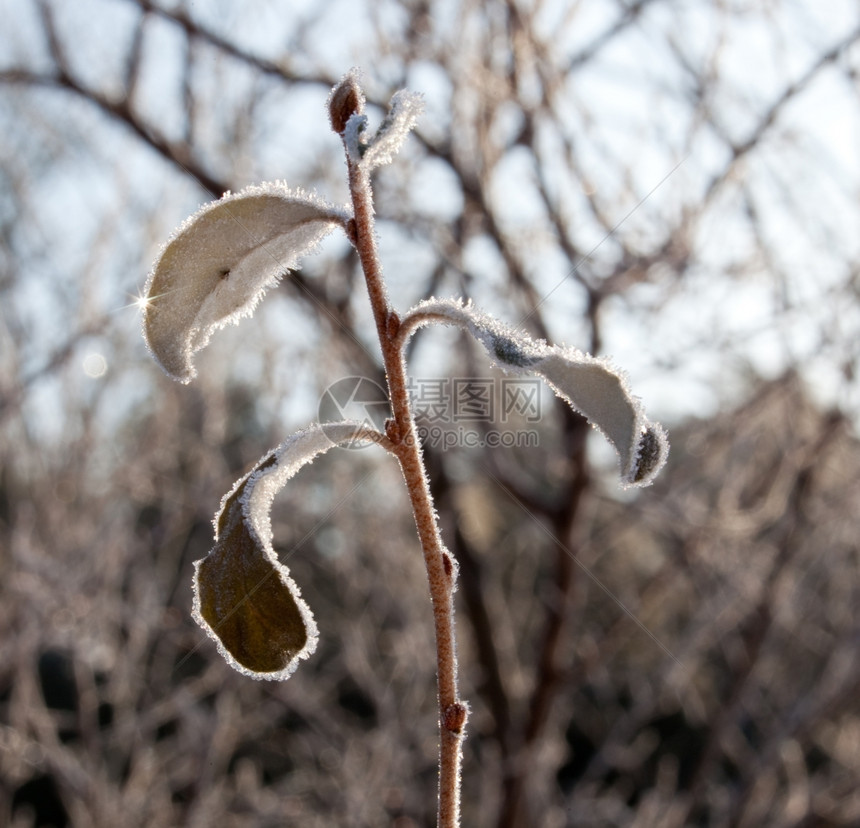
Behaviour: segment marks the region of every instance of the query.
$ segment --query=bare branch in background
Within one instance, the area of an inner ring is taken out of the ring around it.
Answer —
[[[163,238],[204,201],[263,179],[319,190],[332,205],[347,201],[339,143],[320,124],[329,87],[355,63],[364,66],[369,129],[376,130],[391,94],[402,85],[425,92],[426,113],[399,164],[374,179],[382,265],[397,306],[462,294],[539,337],[615,358],[673,434],[673,458],[647,497],[617,497],[605,480],[614,460],[601,455],[583,420],[548,397],[509,399],[505,424],[482,418],[484,402],[503,413],[502,380],[467,339],[436,331],[409,345],[415,398],[443,530],[460,562],[460,686],[473,705],[465,748],[464,825],[510,825],[855,824],[860,819],[857,680],[857,436],[860,249],[857,244],[858,17],[806,1],[751,4],[649,2],[317,3],[305,12],[288,3],[207,4],[120,0],[90,6],[36,0],[13,5],[0,37],[0,625],[0,824],[422,826],[432,818],[436,765],[434,672],[424,576],[397,473],[362,451],[337,475],[324,457],[272,509],[273,546],[329,628],[321,629],[318,653],[281,689],[250,686],[228,672],[189,621],[191,566],[211,548],[211,517],[223,480],[241,476],[285,432],[318,418],[323,376],[384,380],[354,251],[335,240],[270,294],[255,333],[240,325],[202,354],[199,386],[167,389],[141,344],[136,303]]]

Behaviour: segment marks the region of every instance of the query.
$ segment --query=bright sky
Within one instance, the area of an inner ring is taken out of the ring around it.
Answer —
[[[762,145],[747,158],[689,240],[696,263],[682,285],[638,286],[604,308],[604,350],[623,366],[655,417],[706,416],[738,391],[744,360],[765,376],[775,376],[793,361],[808,366],[808,377],[823,399],[854,406],[858,401],[839,373],[839,359],[853,357],[860,321],[856,306],[832,298],[860,257],[857,198],[860,187],[860,105],[843,68],[859,63],[857,48],[821,74],[781,112]],[[716,13],[711,4],[656,3],[585,71],[571,73],[565,93],[570,101],[565,133],[576,145],[593,189],[619,236],[648,250],[659,246],[661,230],[697,198],[728,158],[719,130],[742,142],[780,92],[858,23],[855,3],[790,0],[765,6],[728,3],[734,14]],[[26,197],[14,236],[29,265],[11,293],[16,315],[30,338],[18,347],[28,373],[36,370],[70,339],[70,331],[105,312],[126,339],[121,353],[113,353],[109,338],[86,337],[74,353],[82,383],[117,382],[127,406],[153,392],[140,367],[146,362],[132,305],[160,244],[204,196],[122,128],[105,124],[92,108],[63,96],[0,87],[0,115],[9,127],[0,148],[1,167],[25,178]],[[302,183],[310,167],[329,171],[318,187],[332,200],[345,198],[337,147],[324,119],[325,88],[268,89],[239,135],[229,132],[232,111],[255,88],[252,73],[203,48],[196,57],[198,90],[222,102],[204,112],[198,124],[202,163],[216,171],[229,156],[245,182],[277,178]],[[360,60],[370,29],[361,3],[339,1],[290,48],[295,17],[309,18],[319,4],[260,2],[253,6],[197,0],[189,7],[202,23],[262,57],[282,57],[338,75]],[[530,157],[513,149],[501,164],[494,186],[503,225],[527,246],[534,283],[551,298],[542,306],[555,337],[570,345],[584,345],[583,298],[543,222]],[[83,0],[57,6],[57,24],[78,77],[106,94],[116,94],[136,14],[126,0]],[[186,53],[176,27],[156,20],[147,32],[136,107],[171,140],[180,139],[186,123],[180,75]],[[393,297],[402,306],[414,302],[435,259],[423,241],[382,222],[381,247]],[[0,69],[22,65],[41,72],[48,63],[32,3],[1,0]],[[589,252],[583,272],[611,268],[619,249],[589,214],[579,181],[560,170],[547,176],[565,206],[580,247]],[[576,24],[559,30],[568,3],[544,3],[543,19],[554,48],[573,56],[613,23],[617,5],[606,0],[578,3]],[[420,168],[408,146],[400,163],[415,169],[411,208],[425,217],[454,218],[463,202],[453,179],[435,162]],[[455,85],[429,62],[415,62],[409,81],[428,98],[420,132],[438,139],[449,133]],[[476,302],[512,322],[497,254],[479,237],[464,251]],[[690,117],[690,78],[679,73],[670,45],[695,67],[709,60],[720,79],[704,110]],[[265,336],[284,337],[308,326],[303,313],[292,313],[281,299],[261,317]],[[397,67],[380,57],[366,62],[368,86],[382,88]],[[292,376],[302,408],[312,406],[317,381],[312,370]],[[69,390],[45,381],[33,404],[44,411],[62,411],[55,399]],[[212,347],[229,356],[238,343],[259,341],[246,324]],[[772,258],[756,253],[749,217],[752,208]],[[444,2],[436,10],[457,34],[456,3]],[[257,356],[242,363],[248,381],[268,368]],[[518,129],[518,115],[498,124],[501,133]],[[358,296],[354,312],[368,318],[363,296]],[[64,422],[56,418],[48,430],[61,434]],[[710,114],[718,129],[696,122]]]

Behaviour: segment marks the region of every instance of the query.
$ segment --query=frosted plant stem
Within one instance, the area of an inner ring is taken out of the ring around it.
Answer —
[[[383,280],[376,246],[372,193],[367,171],[348,158],[349,183],[355,218],[350,228],[366,281],[382,350],[393,416],[386,426],[386,431],[394,446],[406,483],[426,566],[433,609],[436,639],[440,740],[437,828],[458,828],[460,807],[460,773],[467,707],[458,697],[453,595],[456,581],[456,565],[442,543],[410,404],[404,362],[399,338],[400,319],[390,305]]]

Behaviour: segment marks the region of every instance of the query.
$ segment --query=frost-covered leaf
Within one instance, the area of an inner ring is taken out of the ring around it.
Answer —
[[[154,356],[169,375],[187,384],[196,375],[192,355],[206,345],[214,331],[251,314],[264,293],[336,226],[343,226],[349,215],[307,193],[276,183],[251,187],[206,205],[182,224],[164,246],[148,278],[143,305],[143,334]]]
[[[583,415],[612,442],[620,456],[622,481],[626,484],[640,486],[649,485],[665,463],[669,447],[665,432],[659,424],[649,422],[638,399],[631,393],[625,376],[606,359],[593,357],[576,349],[551,345],[532,339],[468,305],[456,301],[431,299],[416,306],[402,320],[407,329],[436,321],[464,328],[479,340],[493,359],[507,372],[538,374],[546,380],[557,394]]]
[[[256,679],[284,680],[292,674],[300,661],[314,652],[318,638],[317,627],[312,614],[285,566],[279,562],[272,544],[270,512],[274,497],[302,467],[334,446],[361,439],[386,440],[382,435],[356,421],[316,425],[295,434],[259,461],[251,472],[238,481],[223,501],[214,521],[216,544],[207,556],[195,563],[193,617],[218,644],[219,651],[232,667]]]
[[[347,119],[342,133],[347,153],[351,161],[361,167],[368,173],[380,166],[390,163],[400,149],[408,134],[414,126],[424,107],[423,98],[420,94],[401,89],[392,96],[388,112],[375,134],[369,138],[367,134],[367,117],[363,112],[363,108],[357,110]]]
[[[399,150],[423,110],[423,99],[421,95],[403,89],[394,94],[391,100],[388,113],[374,136],[364,150],[361,163],[369,171],[377,167],[390,163]]]

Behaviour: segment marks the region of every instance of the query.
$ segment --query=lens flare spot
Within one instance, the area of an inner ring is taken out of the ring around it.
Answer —
[[[84,359],[82,365],[85,374],[91,378],[99,378],[105,375],[107,368],[107,362],[105,358],[102,354],[93,352],[87,355]]]

